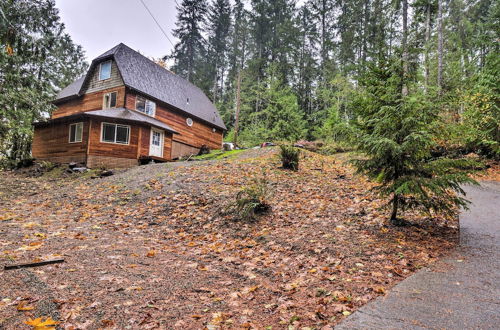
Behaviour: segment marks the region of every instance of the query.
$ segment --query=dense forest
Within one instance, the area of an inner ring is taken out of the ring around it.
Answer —
[[[439,147],[499,157],[500,2],[491,0],[310,0],[306,1],[286,0],[178,0],[176,28],[173,32],[178,41],[173,51],[165,56],[166,63],[173,63],[170,69],[202,88],[217,106],[228,128],[226,139],[242,146],[251,146],[267,140],[276,141],[321,140],[352,144],[363,135],[378,132],[372,120],[382,117],[387,109],[395,109],[400,116],[393,123],[405,116],[433,128],[432,137]],[[47,116],[53,109],[50,101],[58,90],[80,75],[87,66],[82,48],[74,43],[64,29],[53,0],[3,0],[0,4],[0,110],[0,150],[3,159],[18,161],[29,157],[32,131],[31,123]],[[429,114],[424,119],[414,115]]]
[[[311,0],[299,2],[294,0],[235,0],[184,0],[179,1],[175,35],[179,40],[172,54],[165,56],[175,61],[171,69],[203,89],[216,104],[230,130],[226,139],[234,141],[237,130],[239,144],[249,146],[266,140],[291,141],[302,139],[319,139],[344,141],[357,136],[356,131],[362,121],[387,106],[424,108],[439,117],[441,126],[435,138],[450,146],[493,156],[499,154],[499,78],[500,2],[488,0],[350,0]]]
[[[32,122],[43,120],[55,109],[51,102],[59,90],[65,87],[83,74],[88,65],[84,60],[84,51],[81,46],[75,44],[70,37],[64,30],[64,26],[60,20],[59,13],[53,1],[13,0],[0,0],[0,110],[0,165],[11,166],[31,157],[31,144],[33,132]]]

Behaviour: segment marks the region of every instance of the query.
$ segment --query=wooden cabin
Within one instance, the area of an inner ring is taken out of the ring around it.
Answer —
[[[149,160],[167,161],[198,152],[203,145],[211,149],[221,149],[223,133],[226,128],[214,105],[201,90],[186,80],[169,71],[125,45],[121,43],[93,60],[86,75],[64,88],[53,102],[57,107],[48,121],[34,123],[34,134],[32,153],[34,158],[59,163],[81,162],[90,168],[102,166],[111,167],[130,167]]]

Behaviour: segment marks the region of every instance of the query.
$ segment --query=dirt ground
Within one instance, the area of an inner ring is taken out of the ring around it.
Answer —
[[[373,298],[383,295],[394,285],[455,247],[458,235],[456,219],[428,219],[424,216],[408,215],[406,219],[415,222],[415,226],[399,228],[385,226],[387,212],[379,209],[383,202],[367,191],[373,185],[357,175],[338,158],[304,152],[298,173],[281,169],[275,148],[249,151],[225,160],[148,165],[120,171],[113,176],[99,179],[78,175],[46,175],[34,178],[22,173],[0,171],[0,328],[11,329],[30,328],[23,322],[36,317],[51,317],[66,329],[137,329],[173,328],[188,329],[246,328],[265,329],[328,329]],[[271,212],[252,222],[238,221],[222,212],[240,190],[254,178],[264,176],[269,180]],[[65,263],[16,270],[3,270],[4,265],[54,259],[64,257]]]

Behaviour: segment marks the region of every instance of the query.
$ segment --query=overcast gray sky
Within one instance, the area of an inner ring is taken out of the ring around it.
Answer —
[[[56,5],[59,9],[61,18],[68,32],[76,43],[82,45],[86,52],[87,60],[89,61],[121,42],[147,56],[160,57],[170,53],[172,46],[155,23],[139,0],[56,0]],[[176,40],[172,35],[172,30],[175,26],[176,13],[175,0],[143,0],[175,45]]]

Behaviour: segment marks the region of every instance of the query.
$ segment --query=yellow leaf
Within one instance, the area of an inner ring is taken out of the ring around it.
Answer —
[[[12,55],[14,54],[13,49],[9,44],[7,45],[6,46],[6,51],[8,55]]]
[[[258,284],[257,286],[249,287],[243,289],[243,292],[246,293],[250,293],[255,291],[260,287]]]
[[[146,256],[150,258],[154,257],[156,255],[156,251],[154,250],[150,250],[147,254]]]
[[[223,313],[222,312],[212,313],[212,319],[211,323],[216,324],[220,324],[224,319]]]
[[[20,311],[27,311],[32,310],[35,308],[31,306],[26,306],[26,302],[23,301],[21,302],[17,305],[17,310]]]
[[[344,311],[341,313],[345,316],[348,316],[352,313],[348,311]]]
[[[48,317],[44,320],[46,321],[42,321],[42,317],[38,317],[40,318],[32,319],[34,320],[30,319],[29,320],[24,322],[24,323],[33,327],[33,329],[38,330],[53,330],[55,326],[56,325],[60,323],[61,322],[55,321],[50,317]]]

